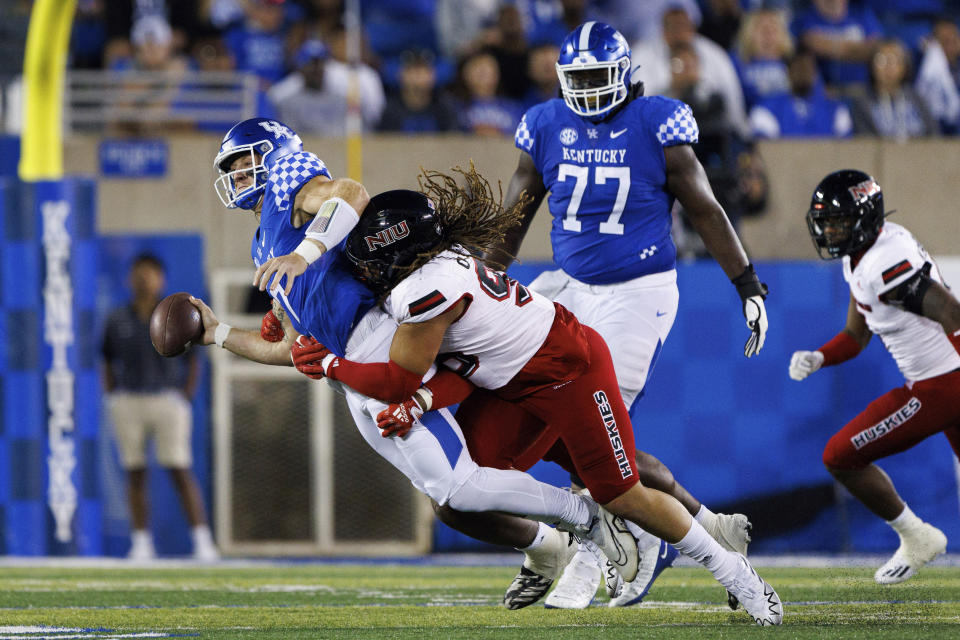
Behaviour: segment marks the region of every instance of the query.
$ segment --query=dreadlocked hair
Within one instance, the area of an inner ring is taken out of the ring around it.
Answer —
[[[507,231],[521,223],[523,208],[533,199],[523,191],[515,206],[504,210],[502,185],[498,180],[496,194],[488,180],[479,174],[471,160],[469,169],[465,170],[459,166],[452,168],[452,173],[460,176],[464,184],[460,185],[456,176],[422,168],[418,178],[419,190],[432,200],[443,230],[443,240],[429,251],[419,255],[409,267],[404,268],[401,279],[444,251],[449,250],[484,261],[488,266],[502,271],[506,265],[486,258],[504,239]]]

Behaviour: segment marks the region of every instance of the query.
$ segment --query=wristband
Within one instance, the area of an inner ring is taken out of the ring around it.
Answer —
[[[220,322],[215,330],[214,339],[215,345],[221,348],[224,348],[224,343],[228,336],[232,328],[231,325]]]
[[[768,293],[767,285],[760,281],[751,262],[747,266],[743,272],[735,278],[731,279],[732,284],[734,284],[742,301],[744,301],[753,296],[759,296],[765,300]]]
[[[351,204],[342,198],[336,197],[327,200],[322,204],[305,232],[305,237],[320,242],[328,248],[337,246],[347,237],[359,221],[359,216]]]
[[[334,353],[329,353],[322,359],[321,363],[321,367],[323,371],[325,376],[331,377],[329,372],[331,365],[337,357]]]
[[[433,402],[433,393],[428,387],[421,387],[414,393],[413,397],[423,411],[426,412],[431,409]]]
[[[322,256],[323,252],[315,243],[308,239],[304,239],[294,250],[293,253],[301,256],[306,262],[308,266],[317,260]]]

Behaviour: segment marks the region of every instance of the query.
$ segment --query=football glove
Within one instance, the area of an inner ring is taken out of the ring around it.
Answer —
[[[395,436],[402,438],[406,435],[423,414],[423,410],[413,397],[401,403],[390,405],[377,415],[377,424],[382,431],[381,435],[385,438]]]
[[[331,368],[337,366],[339,358],[323,345],[310,336],[300,335],[291,347],[291,358],[297,370],[313,379],[321,379],[328,376]]]
[[[822,365],[824,361],[824,354],[819,351],[797,351],[793,353],[789,367],[789,376],[794,380],[800,381],[819,369]]]
[[[269,342],[278,342],[282,341],[285,335],[281,323],[272,310],[266,313],[262,320],[260,331],[261,338]]]
[[[744,347],[744,355],[749,358],[758,353],[764,345],[768,324],[764,301],[768,293],[768,286],[761,282],[756,274],[752,264],[748,264],[743,273],[732,281],[741,297],[743,314],[751,334]]]

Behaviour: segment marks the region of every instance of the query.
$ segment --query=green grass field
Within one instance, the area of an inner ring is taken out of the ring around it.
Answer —
[[[777,588],[786,608],[782,628],[757,628],[743,611],[731,612],[725,606],[725,594],[704,569],[672,567],[662,575],[643,604],[625,609],[608,609],[602,589],[593,607],[582,611],[547,610],[540,605],[509,612],[498,605],[503,592],[516,570],[508,567],[447,567],[412,565],[311,564],[197,568],[101,568],[0,567],[0,640],[30,638],[194,637],[209,639],[272,638],[403,638],[437,640],[452,638],[527,639],[617,638],[706,639],[759,637],[929,640],[960,637],[960,567],[928,567],[908,583],[883,588],[873,583],[871,568],[762,568],[760,573]]]

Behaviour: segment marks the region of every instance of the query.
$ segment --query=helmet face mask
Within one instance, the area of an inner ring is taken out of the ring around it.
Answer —
[[[409,268],[422,255],[437,247],[443,240],[443,230],[432,201],[422,193],[406,190],[393,190],[373,196],[361,215],[358,224],[347,237],[344,254],[351,264],[353,276],[378,294],[385,294],[409,272]]]
[[[622,35],[610,26],[599,22],[588,22],[578,27],[564,39],[556,67],[562,94],[567,106],[579,116],[594,117],[603,116],[627,99],[628,93],[628,76],[631,65],[629,47]]]
[[[277,121],[264,118],[252,118],[241,122],[231,128],[224,137],[213,165],[219,174],[214,184],[215,191],[223,204],[229,209],[241,208],[248,210],[255,208],[263,196],[269,171],[282,156],[302,151],[302,141],[294,131]],[[237,187],[237,179],[252,172],[253,182],[251,186]],[[235,168],[236,160],[248,153],[252,161],[249,165]]]
[[[806,216],[808,229],[816,249],[822,259],[833,259],[854,254],[871,246],[881,231],[884,219],[884,208],[882,192],[875,180],[864,172],[853,170],[844,170],[832,173],[823,179],[815,190]]]

